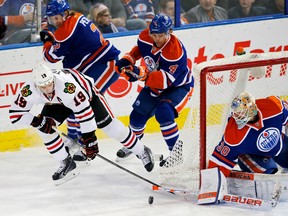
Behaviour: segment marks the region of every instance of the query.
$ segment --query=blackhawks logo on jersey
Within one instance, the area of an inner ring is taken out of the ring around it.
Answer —
[[[66,81],[65,86],[64,92],[66,93],[73,94],[75,92],[76,88],[76,87],[73,83],[69,83],[67,82]]]
[[[30,85],[27,85],[23,87],[21,91],[21,95],[24,97],[27,97],[32,94],[32,91],[30,89]]]

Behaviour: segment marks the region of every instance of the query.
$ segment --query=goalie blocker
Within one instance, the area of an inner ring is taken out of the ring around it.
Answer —
[[[232,171],[229,177],[226,178],[222,172],[217,167],[209,169],[201,170],[201,186],[200,191],[198,197],[198,204],[207,204],[228,203],[231,205],[239,207],[269,208],[277,206],[281,193],[281,183],[287,185],[288,181],[287,176],[283,175],[278,175],[260,174]],[[285,194],[284,198],[287,198],[287,194]]]

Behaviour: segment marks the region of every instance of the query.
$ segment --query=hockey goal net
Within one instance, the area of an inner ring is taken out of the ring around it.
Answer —
[[[215,147],[219,142],[223,134],[224,130],[230,110],[230,105],[233,98],[242,92],[249,92],[256,98],[266,97],[270,95],[276,95],[283,99],[287,99],[288,95],[288,76],[287,72],[288,52],[276,52],[272,53],[251,53],[243,55],[209,61],[196,65],[193,70],[195,81],[195,87],[193,95],[189,103],[190,110],[184,126],[180,132],[180,138],[184,141],[183,150],[183,164],[161,170],[162,182],[163,185],[184,189],[194,192],[198,192],[199,186],[199,182],[200,170],[206,168],[209,157]]]

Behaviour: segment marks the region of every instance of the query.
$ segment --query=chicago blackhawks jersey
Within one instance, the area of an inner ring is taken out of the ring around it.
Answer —
[[[54,89],[53,96],[49,97],[42,93],[38,87],[31,81],[25,83],[12,104],[9,111],[10,119],[13,124],[18,125],[30,125],[34,117],[30,112],[34,104],[44,104],[48,103],[55,104],[62,104],[69,108],[73,111],[76,118],[79,122],[81,127],[81,132],[86,133],[91,131],[96,130],[96,123],[94,117],[94,113],[90,105],[90,100],[92,99],[94,82],[93,79],[82,74],[81,74],[75,70],[67,69],[61,70],[52,70],[54,75]]]

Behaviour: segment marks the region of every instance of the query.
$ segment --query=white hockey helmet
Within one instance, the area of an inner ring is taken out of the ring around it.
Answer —
[[[46,66],[47,65],[42,64],[38,64],[35,68],[32,69],[32,74],[34,82],[36,85],[41,87],[46,86],[50,84],[54,81],[54,76],[51,69]]]
[[[244,93],[240,93],[237,97],[234,98],[231,104],[231,114],[232,116],[235,120],[238,127],[238,129],[242,129],[253,117],[257,115],[257,106],[255,102],[255,98],[250,94],[245,92]]]

